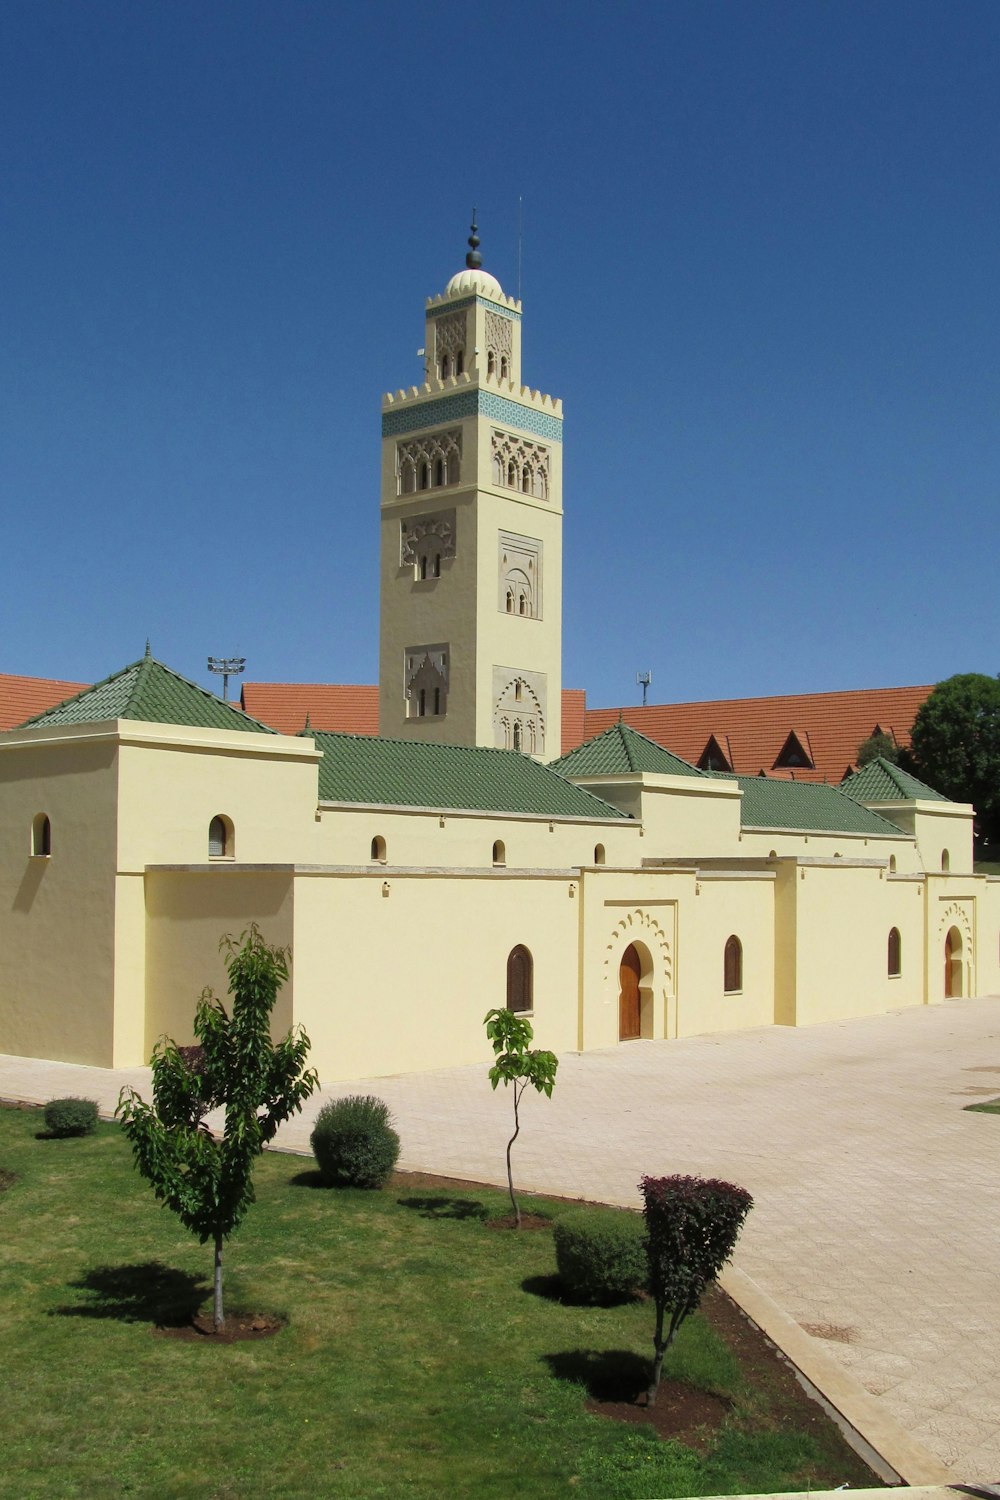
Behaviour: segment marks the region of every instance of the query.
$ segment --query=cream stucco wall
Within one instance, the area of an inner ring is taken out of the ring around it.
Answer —
[[[42,734],[19,731],[0,738],[0,950],[3,955],[3,977],[0,983],[0,1050],[16,1054],[58,1058],[75,1063],[109,1066],[113,1061],[116,1027],[125,1023],[116,1012],[115,977],[116,935],[115,847],[117,826],[117,748],[113,735],[97,732],[81,738],[54,731]],[[32,819],[44,812],[51,821],[51,856],[31,856]]]

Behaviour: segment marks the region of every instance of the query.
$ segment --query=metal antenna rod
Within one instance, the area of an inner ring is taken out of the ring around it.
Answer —
[[[246,659],[234,657],[226,658],[217,658],[210,655],[207,660],[208,671],[223,675],[223,688],[222,697],[223,701],[228,702],[228,686],[229,676],[242,674],[245,669]]]
[[[647,703],[647,693],[652,680],[652,674],[650,670],[646,672],[636,674],[636,683],[641,686],[643,691],[642,706],[645,707]]]

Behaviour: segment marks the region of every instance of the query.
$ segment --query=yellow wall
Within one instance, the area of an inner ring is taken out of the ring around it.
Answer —
[[[129,1061],[147,1060],[157,1040],[165,1034],[182,1046],[194,1042],[193,1015],[202,990],[209,986],[228,1008],[227,955],[219,949],[223,933],[237,937],[255,920],[269,944],[287,947],[293,943],[293,877],[290,869],[257,872],[206,866],[199,870],[154,870],[145,875],[146,1006],[142,1056]],[[272,1036],[278,1040],[292,1025],[296,978],[294,952],[290,976],[272,1015]]]
[[[114,739],[104,734],[81,740],[63,732],[33,733],[23,730],[0,738],[0,900],[3,976],[0,982],[0,1051],[102,1066],[112,1064],[115,1026],[115,864],[117,760]],[[31,857],[31,824],[37,813],[47,813],[51,823],[51,857]]]

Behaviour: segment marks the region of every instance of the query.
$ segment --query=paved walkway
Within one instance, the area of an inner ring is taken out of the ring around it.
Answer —
[[[1000,1116],[964,1112],[967,1103],[1000,1096],[1000,1000],[994,996],[805,1029],[778,1028],[665,1042],[635,1042],[604,1052],[563,1056],[553,1099],[527,1097],[515,1157],[518,1184],[527,1188],[638,1206],[637,1182],[642,1173],[692,1172],[731,1179],[751,1190],[756,1203],[738,1247],[735,1263],[874,1395],[911,1436],[950,1466],[957,1481],[994,1483],[1000,1472]],[[339,1084],[324,1093],[376,1092],[390,1103],[403,1139],[402,1167],[502,1183],[511,1101],[503,1089],[491,1093],[484,1066]],[[42,1101],[63,1092],[84,1093],[110,1110],[125,1080],[148,1091],[148,1070],[113,1072],[0,1056],[0,1097]],[[322,1101],[314,1097],[304,1115],[284,1126],[278,1144],[307,1152],[311,1120]]]

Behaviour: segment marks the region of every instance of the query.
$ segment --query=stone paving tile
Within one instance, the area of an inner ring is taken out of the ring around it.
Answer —
[[[639,1206],[638,1179],[644,1173],[691,1172],[734,1179],[753,1193],[756,1204],[737,1249],[736,1264],[799,1323],[850,1329],[850,1342],[819,1339],[822,1348],[879,1397],[888,1412],[967,1482],[995,1482],[1000,1473],[1000,1235],[1000,1174],[997,1170],[1000,1119],[962,1110],[980,1087],[1000,1094],[1000,999],[982,998],[800,1029],[779,1027],[666,1042],[637,1042],[595,1053],[563,1055],[553,1098],[526,1097],[514,1161],[521,1188]],[[404,1167],[502,1184],[512,1108],[505,1090],[490,1091],[485,1065],[335,1084],[322,1097],[372,1091],[387,1100],[401,1130]],[[111,1110],[125,1074],[0,1057],[0,1095],[43,1100],[62,1092],[87,1094]],[[321,1098],[312,1099],[305,1112],[282,1128],[279,1144],[304,1153]],[[148,1092],[148,1070],[138,1069],[126,1078]]]

